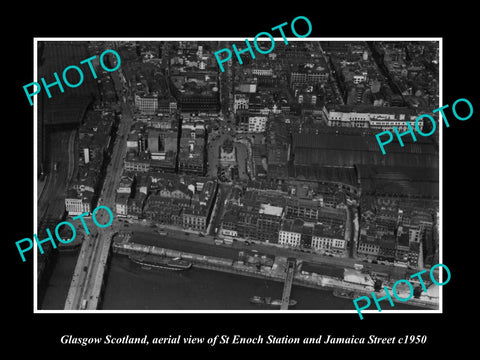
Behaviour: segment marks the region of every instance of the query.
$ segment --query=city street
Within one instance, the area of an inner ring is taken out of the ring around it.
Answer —
[[[174,233],[168,230],[168,235],[161,235],[146,231],[139,230],[134,232],[130,241],[140,244],[145,245],[167,248],[168,249],[192,253],[209,256],[219,257],[228,259],[237,260],[239,250],[233,247],[219,246],[214,244],[213,239],[209,237],[202,238],[193,234],[189,235]],[[203,242],[202,239],[206,239]]]
[[[114,230],[111,226],[106,228],[98,228],[98,236],[89,236],[84,240],[77,263],[65,305],[65,309],[96,309],[100,300],[101,290],[106,263],[109,255],[111,240]],[[108,166],[99,200],[99,205],[105,205],[114,212],[115,210],[115,191],[120,180],[126,148],[126,143],[120,139],[127,135],[133,120],[131,115],[132,113],[128,103],[124,101],[122,104],[122,116],[119,127],[117,131],[117,140],[114,145],[111,161]],[[123,87],[120,81],[118,73],[112,73],[117,93],[122,93]],[[98,222],[102,224],[107,223],[105,211],[99,211]]]
[[[234,146],[236,150],[239,175],[240,180],[248,180],[249,178],[247,171],[247,162],[250,161],[248,157],[248,150],[246,145],[242,143],[238,142],[234,142]]]
[[[158,235],[158,227],[153,227],[149,224],[139,223],[128,223],[128,226],[123,226],[124,222],[120,221],[113,225],[113,231],[133,232],[131,241],[146,245],[150,245],[167,248],[175,250],[235,259],[238,258],[238,251],[253,251],[260,255],[263,254],[286,257],[293,257],[300,261],[307,262],[312,265],[307,268],[318,270],[321,274],[342,277],[344,268],[354,268],[354,264],[361,264],[368,268],[372,271],[389,274],[393,279],[400,279],[406,277],[405,273],[406,269],[387,265],[366,263],[350,258],[333,257],[286,248],[274,245],[257,242],[254,243],[250,241],[248,246],[244,241],[235,241],[229,245],[227,244],[215,245],[214,236],[211,235],[201,236],[181,230],[164,229],[167,235]]]
[[[215,210],[210,221],[211,222],[210,231],[209,235],[217,235],[215,230],[220,228],[224,211],[225,202],[231,189],[231,185],[219,183],[219,187],[217,195],[216,204]]]

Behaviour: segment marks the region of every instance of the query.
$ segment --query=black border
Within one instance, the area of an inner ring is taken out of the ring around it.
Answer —
[[[465,326],[476,311],[472,289],[475,285],[475,258],[478,247],[475,235],[476,197],[475,154],[478,94],[474,93],[476,70],[475,9],[456,3],[447,9],[438,4],[425,6],[396,3],[346,5],[303,3],[267,6],[266,12],[245,3],[193,6],[186,4],[173,7],[162,4],[110,3],[103,9],[98,5],[76,4],[73,9],[60,8],[60,15],[51,9],[31,10],[21,18],[22,32],[9,37],[4,44],[4,69],[7,79],[4,108],[9,110],[4,120],[4,184],[5,204],[8,210],[5,220],[6,237],[3,257],[6,261],[5,277],[7,282],[3,296],[8,300],[7,315],[12,314],[4,343],[18,351],[26,346],[40,351],[53,350],[57,354],[68,355],[73,352],[130,351],[139,354],[148,352],[162,356],[179,356],[186,350],[194,354],[213,350],[208,346],[182,347],[92,346],[86,347],[61,345],[59,339],[64,333],[77,336],[132,335],[166,336],[178,334],[208,337],[220,334],[249,336],[274,334],[280,336],[314,336],[330,334],[337,336],[367,336],[371,334],[382,336],[428,335],[427,345],[405,346],[291,346],[260,346],[265,350],[301,356],[304,350],[311,351],[311,355],[318,356],[345,350],[357,355],[361,353],[384,356],[399,352],[415,358],[420,354],[437,355],[454,345],[471,346],[470,337],[475,332]],[[475,109],[472,119],[464,122],[453,120],[450,128],[443,130],[443,261],[452,271],[452,280],[444,289],[444,314],[369,314],[361,321],[356,314],[39,314],[33,314],[33,257],[22,263],[14,242],[33,233],[33,166],[33,109],[26,101],[22,86],[33,80],[33,38],[50,36],[139,37],[225,37],[229,36],[250,37],[300,15],[307,16],[313,25],[312,37],[411,37],[443,37],[443,104],[452,104],[457,98],[468,98]],[[217,353],[245,352],[255,357],[259,346],[218,346],[212,349]],[[5,29],[6,36],[13,31]]]

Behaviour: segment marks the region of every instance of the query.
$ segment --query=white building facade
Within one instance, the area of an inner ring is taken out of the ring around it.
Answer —
[[[337,252],[342,252],[346,250],[346,241],[343,239],[339,239],[321,236],[317,236],[315,235],[313,236],[312,237],[312,249],[317,250],[331,250]]]
[[[398,131],[404,131],[408,130],[407,120],[414,130],[417,116],[390,112],[355,112],[331,111],[328,115],[328,125],[331,126],[368,128],[374,128],[384,130],[393,130],[393,127],[396,127]],[[423,119],[419,119],[418,124],[418,129],[423,130]]]
[[[67,213],[68,211],[69,216],[74,216],[82,214],[86,212],[90,214],[91,210],[91,207],[89,202],[83,201],[83,199],[79,198],[66,198],[65,201],[65,205]]]
[[[301,243],[301,233],[283,230],[280,230],[279,233],[278,243],[281,245],[293,247],[299,247]]]

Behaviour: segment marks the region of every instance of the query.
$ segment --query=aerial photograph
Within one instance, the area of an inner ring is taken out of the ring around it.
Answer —
[[[122,38],[40,39],[35,42],[37,70],[35,157],[36,235],[41,242],[35,247],[36,305],[37,311],[184,312],[350,312],[381,311],[434,312],[441,309],[442,295],[440,278],[442,246],[441,225],[441,135],[438,127],[441,87],[441,43],[439,39],[316,38],[250,42],[226,38]]]

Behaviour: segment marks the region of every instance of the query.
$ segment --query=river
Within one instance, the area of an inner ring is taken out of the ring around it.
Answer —
[[[146,270],[135,264],[123,255],[113,254],[107,276],[102,309],[107,310],[260,310],[267,310],[271,308],[250,304],[248,298],[256,295],[281,299],[283,284],[279,282],[195,268],[184,271],[153,270]],[[47,288],[40,309],[51,310],[59,310],[63,308],[79,251],[71,253],[59,253]],[[352,300],[334,297],[330,291],[308,288],[294,285],[292,289],[291,298],[297,300],[296,310],[354,310]],[[404,304],[396,304],[394,309],[401,310],[424,310]]]

